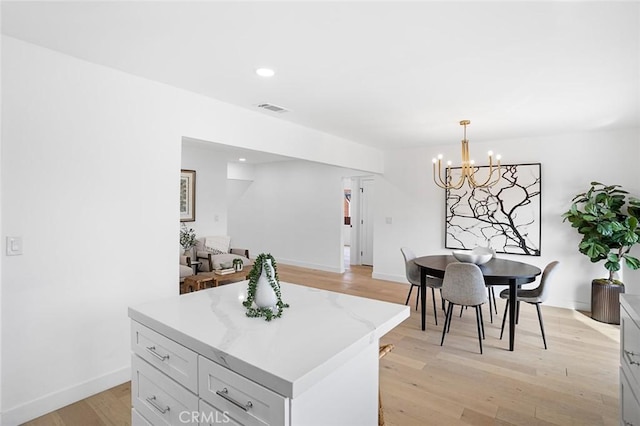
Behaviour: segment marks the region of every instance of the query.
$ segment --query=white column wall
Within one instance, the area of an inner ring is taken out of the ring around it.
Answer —
[[[227,235],[227,160],[214,150],[201,143],[195,145],[191,143],[183,143],[181,164],[183,169],[196,170],[196,218],[195,222],[183,222],[189,227],[194,229],[197,238],[215,235]]]
[[[342,178],[354,172],[345,169],[302,161],[286,161],[255,166],[254,180],[229,209],[229,231],[236,246],[250,249],[252,258],[263,252],[271,253],[278,262],[339,273],[342,262],[341,232],[343,187]]]
[[[500,257],[532,263],[542,268],[552,260],[561,260],[561,265],[550,294],[549,305],[590,310],[590,284],[592,279],[606,275],[603,264],[591,264],[587,257],[578,252],[579,235],[567,222],[563,223],[561,216],[569,207],[573,196],[588,189],[591,181],[599,181],[608,184],[619,184],[638,195],[637,160],[640,153],[639,130],[581,133],[542,138],[476,143],[471,138],[470,147],[476,158],[490,149],[502,153],[504,164],[531,163],[540,162],[542,166],[542,244],[540,257],[509,255],[500,254]],[[459,146],[455,144],[419,149],[387,152],[384,176],[376,180],[376,218],[375,222],[374,277],[406,282],[400,247],[409,246],[419,255],[450,252],[444,249],[444,191],[436,186],[432,179],[431,158],[439,152],[456,162],[459,155]],[[631,279],[626,288],[628,293],[640,293],[640,282]],[[393,224],[385,224],[384,217],[393,217]]]
[[[260,114],[74,58],[5,36],[2,37],[2,132],[1,195],[2,240],[6,235],[23,237],[24,255],[1,258],[2,422],[6,425],[18,424],[129,379],[129,327],[127,307],[144,301],[178,294],[178,178],[181,165],[181,141],[184,136],[332,163],[353,164],[366,170],[382,170],[382,152]],[[348,156],[338,158],[333,154],[342,149]]]

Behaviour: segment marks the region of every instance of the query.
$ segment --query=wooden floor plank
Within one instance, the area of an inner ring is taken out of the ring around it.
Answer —
[[[479,353],[474,312],[466,311],[461,318],[456,316],[444,344],[440,346],[443,316],[437,291],[438,325],[434,321],[429,293],[426,331],[421,331],[419,311],[415,310],[415,290],[411,302],[411,317],[382,338],[382,344],[394,343],[395,349],[380,361],[380,385],[387,426],[494,425],[557,425],[617,425],[619,420],[618,405],[619,326],[595,322],[582,312],[546,306],[542,307],[549,350],[544,350],[535,308],[525,304],[521,308],[514,353],[507,350],[507,339],[499,340],[504,301],[498,299],[498,313],[492,325],[489,321],[488,306],[484,307],[485,328],[484,355]],[[352,266],[343,274],[332,273],[278,264],[278,272],[281,280],[344,293],[404,304],[409,287],[403,284],[371,279],[371,267]],[[31,426],[129,425],[130,420],[130,383],[126,383],[27,423]]]

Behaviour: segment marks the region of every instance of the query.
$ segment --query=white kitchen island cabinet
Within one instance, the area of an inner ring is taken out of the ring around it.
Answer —
[[[409,307],[281,282],[282,300],[290,304],[281,317],[268,322],[261,318],[247,318],[242,302],[246,296],[247,285],[246,281],[147,303],[128,309],[132,323],[132,423],[141,425],[228,424],[232,425],[349,426],[377,424],[378,392],[378,357],[379,339],[409,316]]]

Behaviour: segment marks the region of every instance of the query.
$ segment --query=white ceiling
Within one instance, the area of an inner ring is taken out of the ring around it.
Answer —
[[[446,143],[458,144],[463,133],[457,121],[470,118],[469,140],[487,141],[591,130],[640,126],[640,2],[628,2],[364,2],[188,2],[2,2],[2,33],[91,61],[195,92],[371,146],[387,149]],[[282,115],[257,109],[255,105],[266,102],[292,110]],[[253,71],[262,65],[277,70],[272,79],[259,78]]]

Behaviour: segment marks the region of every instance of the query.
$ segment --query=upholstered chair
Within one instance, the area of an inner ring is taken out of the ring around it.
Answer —
[[[417,311],[420,294],[420,268],[412,261],[417,257],[412,250],[406,247],[402,247],[401,251],[405,261],[405,271],[407,279],[411,285],[405,303],[406,306],[409,301],[413,288],[417,286],[416,307]],[[426,282],[426,286],[431,288],[434,312],[435,323],[437,326],[437,314],[435,296],[435,289],[441,289],[442,285],[442,279],[435,277],[427,276]]]
[[[488,302],[488,297],[483,275],[480,269],[477,265],[470,263],[450,263],[446,268],[442,288],[442,297],[448,303],[446,311],[446,316],[442,334],[441,347],[444,343],[445,335],[449,332],[454,305],[474,307],[476,311],[476,319],[480,349],[480,353],[483,354],[482,341],[484,338],[484,327],[482,317],[481,305]]]
[[[547,349],[547,345],[546,340],[542,316],[540,306],[547,298],[548,294],[549,282],[557,269],[559,262],[557,261],[551,261],[545,268],[542,274],[539,285],[535,288],[531,289],[518,289],[516,295],[517,304],[516,317],[519,317],[520,302],[525,302],[536,306],[537,313],[541,332],[545,350]],[[500,293],[500,298],[507,300],[503,317],[501,329],[500,339],[502,339],[503,335],[506,316],[509,306],[509,301],[510,293],[508,288]]]

